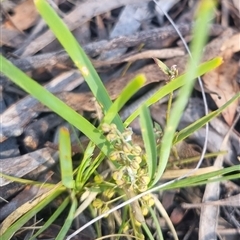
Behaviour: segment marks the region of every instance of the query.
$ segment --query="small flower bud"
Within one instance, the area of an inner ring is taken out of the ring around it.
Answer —
[[[136,145],[134,145],[132,150],[131,153],[137,156],[139,156],[142,152],[142,150],[140,146]]]
[[[125,144],[124,143],[123,148],[124,153],[128,154],[129,153],[131,152],[131,148],[133,148],[129,145]]]
[[[111,128],[109,124],[105,123],[104,122],[101,126],[102,131],[105,133],[109,133],[111,130]]]
[[[107,212],[108,210],[109,212],[109,208],[106,204],[101,210],[101,212],[102,214]],[[108,214],[107,214],[103,217],[106,218],[108,217]]]
[[[138,171],[138,176],[141,176],[146,174],[148,169],[147,170],[147,166],[146,168],[140,168]]]
[[[137,162],[139,165],[142,161],[142,158],[138,156],[137,156],[133,158],[133,161]]]
[[[119,175],[119,173],[120,172],[117,171],[113,172],[112,177],[114,180],[117,180]]]
[[[116,125],[112,123],[113,124],[110,124],[111,131],[115,132],[117,130],[117,126]]]
[[[101,175],[97,175],[94,177],[94,181],[98,184],[102,183],[104,179],[103,178]]]
[[[126,183],[125,182],[123,179],[119,179],[115,181],[118,186],[120,186]]]
[[[101,199],[97,198],[92,202],[93,207],[97,209],[100,209],[103,205],[103,201]]]
[[[141,222],[140,222],[135,219],[134,222],[134,224],[138,227],[142,226],[141,225]]]
[[[144,185],[149,185],[147,184],[151,181],[150,180],[149,176],[145,175],[146,176],[142,176],[138,179],[139,181],[140,182]]]
[[[143,201],[147,201],[151,198],[152,198],[150,194],[146,194],[148,195],[144,195],[142,198]]]
[[[134,170],[138,170],[140,167],[140,166],[137,161],[133,161],[135,160],[131,161],[131,166]]]
[[[136,236],[138,239],[143,240],[145,239],[144,235],[141,233],[137,233]]]
[[[115,152],[111,152],[109,156],[109,160],[114,161],[121,159],[120,158],[120,154],[118,152],[114,151]]]
[[[121,171],[115,171],[114,173],[113,171],[112,178],[116,181],[117,180],[121,180],[123,176],[123,172]]]
[[[147,206],[146,205],[142,205],[144,206],[141,206],[141,210],[144,217],[145,216],[147,215],[149,211]]]
[[[113,191],[115,190],[108,188],[110,189],[106,189],[103,193],[103,195],[109,199],[111,199],[113,196],[115,192]]]
[[[123,233],[127,233],[127,232],[129,229],[129,225],[127,223],[123,228]]]
[[[122,150],[122,148],[123,144],[118,142],[117,141],[114,145],[114,148],[117,150]]]
[[[145,192],[147,189],[147,185],[140,185],[142,186],[138,186],[138,188],[137,188],[139,192]]]
[[[108,133],[106,137],[109,142],[115,141],[118,137],[117,136],[115,133],[109,133],[109,135]]]
[[[145,203],[150,207],[152,207],[155,203],[154,199],[152,197]]]

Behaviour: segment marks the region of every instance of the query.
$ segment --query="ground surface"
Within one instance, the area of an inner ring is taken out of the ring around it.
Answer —
[[[69,1],[59,0],[52,3],[92,61],[113,100],[136,74],[144,73],[147,79],[146,86],[121,112],[121,116],[126,119],[133,107],[139,104],[138,99],[151,90],[165,84],[168,78],[157,66],[151,58],[155,57],[161,59],[169,67],[176,65],[180,75],[186,70],[188,56],[178,35],[159,8],[152,1],[108,0]],[[1,53],[19,68],[59,97],[78,112],[91,119],[96,111],[96,105],[92,100],[92,96],[84,80],[36,11],[32,0],[20,1],[16,0],[1,2]],[[57,144],[54,140],[58,127],[65,123],[62,119],[45,108],[6,78],[1,76],[0,108],[1,118],[0,169],[7,174],[36,180],[58,182],[55,166],[57,161],[56,152]],[[214,207],[204,209],[203,205],[193,206],[209,198],[208,192],[217,194],[218,190],[199,187],[164,192],[159,197],[173,224],[180,239],[211,239],[204,235],[207,226],[216,225],[214,239],[240,239],[240,181],[236,180],[221,183],[219,198],[214,194],[209,199],[227,199],[214,220],[210,216]],[[220,55],[224,60],[223,66],[203,76],[204,89],[207,97],[209,111],[219,108],[240,91],[240,3],[236,0],[219,0],[209,34],[209,40],[203,54],[204,62]],[[208,152],[229,151],[224,156],[220,165],[224,167],[239,164],[240,148],[240,121],[234,122],[239,112],[239,101],[235,101],[223,114],[211,122],[209,131]],[[199,1],[181,0],[158,1],[162,9],[168,13],[178,27],[186,42],[190,42],[196,8]],[[34,197],[39,190],[33,187],[13,183],[2,179],[0,190],[0,196],[9,202],[0,201],[0,221],[4,221],[12,212]],[[197,83],[179,125],[179,131],[204,115],[204,107],[199,86]],[[197,156],[201,153],[205,137],[205,130],[201,129],[189,138],[187,142],[177,148],[180,159]],[[151,113],[154,120],[164,127],[165,123],[166,100],[151,107]],[[60,219],[42,235],[42,239],[55,239],[64,219]],[[174,239],[164,219],[159,216],[159,221],[164,233],[164,239]],[[95,239],[95,229],[91,228],[74,239]],[[29,230],[14,234],[13,239],[28,239]],[[217,157],[205,160],[203,167],[215,165]],[[141,130],[137,122],[132,127],[138,135]],[[224,145],[222,144],[228,131],[230,135]],[[153,228],[150,217],[146,222]],[[47,210],[36,217],[40,219],[44,215]],[[192,166],[173,166],[178,169]],[[89,220],[83,218],[81,225]],[[104,234],[111,233],[105,229]],[[27,224],[32,225],[35,219]],[[234,195],[234,200],[228,199]],[[190,205],[180,205],[187,202]],[[229,130],[233,125],[233,131]]]

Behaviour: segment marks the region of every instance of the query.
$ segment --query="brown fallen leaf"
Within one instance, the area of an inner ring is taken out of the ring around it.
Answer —
[[[225,41],[220,50],[221,50],[221,55],[224,59],[228,59],[231,58],[234,53],[240,51],[240,33],[236,33],[238,34],[234,34],[232,37]]]
[[[213,71],[210,72],[206,74],[203,78],[204,82],[205,80],[205,85],[208,90],[217,92],[220,97],[219,97],[215,94],[211,94],[211,96],[214,101],[219,108],[229,100],[236,94],[240,91],[240,89],[238,85],[236,80],[236,76],[238,71],[238,64],[236,61],[229,59],[231,60],[226,61],[219,67]],[[222,112],[223,117],[228,125],[231,126],[235,116],[236,110],[239,104],[238,101],[235,101],[227,108]]]
[[[19,4],[14,8],[14,14],[11,16],[9,16],[9,20],[4,23],[5,28],[14,29],[18,28],[17,29],[22,31],[27,29],[32,26],[33,26],[37,19],[39,15],[33,2],[33,0],[26,0]]]
[[[217,56],[222,56],[222,52],[221,49],[225,42],[226,43],[234,34],[235,33],[233,29],[229,28],[226,30],[220,35],[209,43],[206,46],[204,50],[204,54],[202,58],[203,60],[201,61],[207,61]]]
[[[230,59],[235,52],[240,51],[240,33],[233,35],[226,39],[225,35],[223,42],[222,39],[218,40],[222,43],[216,45],[220,48],[216,50],[219,56],[223,57],[224,63],[214,70],[204,75],[203,80],[206,88],[211,92],[216,92],[219,96],[215,94],[211,94],[212,99],[213,99],[218,107],[222,106],[236,94],[240,91],[240,88],[236,80],[237,75],[238,71],[238,64],[236,60]],[[224,118],[228,125],[232,124],[239,102],[237,100],[222,112]]]

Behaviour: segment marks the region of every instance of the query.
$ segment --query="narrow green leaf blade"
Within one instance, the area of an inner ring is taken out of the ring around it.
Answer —
[[[66,188],[73,189],[75,186],[74,187],[73,172],[72,160],[71,155],[71,146],[70,135],[68,130],[66,127],[62,127],[61,129],[60,127],[59,142],[59,153],[60,163],[61,173],[62,183]]]
[[[214,177],[216,179],[213,181],[219,181],[218,178],[222,180],[222,176],[224,179],[224,177],[228,178],[230,176],[236,176],[236,171],[240,172],[240,166],[238,165],[234,166],[233,166],[225,168],[212,172],[203,174],[196,176],[191,176],[187,178],[176,181],[171,184],[167,186],[162,188],[163,190],[179,188],[184,188],[189,187],[195,185],[202,185],[206,184],[209,179],[211,179],[211,181]]]
[[[149,110],[145,105],[143,105],[140,112],[140,122],[141,130],[145,148],[146,154],[146,159],[148,167],[149,178],[152,180],[154,176],[156,170],[157,164],[157,150],[156,143],[153,126],[152,121]]]
[[[70,197],[66,197],[63,202],[59,205],[57,209],[45,223],[29,240],[33,240],[43,232],[54,222],[67,206],[68,205],[70,201]]]
[[[74,194],[72,191],[72,204],[68,215],[59,233],[56,238],[56,240],[61,240],[65,239],[66,236],[68,231],[70,228],[74,219],[75,211],[76,213],[77,205],[78,205],[77,200],[75,196],[73,196]]]

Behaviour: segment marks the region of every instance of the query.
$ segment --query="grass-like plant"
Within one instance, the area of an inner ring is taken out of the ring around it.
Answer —
[[[176,130],[182,112],[192,90],[195,78],[206,73],[217,67],[222,63],[221,59],[217,58],[199,65],[201,56],[199,49],[203,49],[207,36],[207,23],[214,7],[213,1],[205,0],[201,1],[197,14],[197,19],[193,33],[194,37],[191,49],[194,57],[189,63],[187,72],[181,76],[177,76],[147,100],[123,123],[118,113],[131,96],[143,86],[145,79],[143,75],[136,76],[125,88],[116,100],[112,102],[99,76],[86,55],[67,27],[57,14],[45,0],[35,0],[36,7],[85,79],[97,101],[101,107],[103,116],[98,127],[95,126],[33,80],[2,56],[0,56],[1,72],[19,86],[83,133],[89,138],[89,143],[85,151],[81,162],[77,168],[73,169],[71,154],[71,144],[68,130],[64,128],[60,129],[59,154],[62,181],[57,184],[45,184],[41,187],[48,189],[43,195],[36,198],[31,204],[27,203],[16,210],[18,214],[13,213],[2,223],[0,231],[2,239],[9,239],[27,222],[58,196],[64,193],[69,193],[60,205],[39,230],[34,233],[30,239],[34,239],[52,224],[63,212],[69,206],[68,214],[56,239],[65,239],[74,219],[88,207],[92,213],[92,220],[85,226],[77,230],[75,234],[91,224],[117,209],[122,208],[122,221],[116,231],[116,239],[122,235],[129,236],[127,229],[131,229],[136,238],[143,239],[145,234],[148,239],[155,239],[145,221],[145,214],[151,214],[156,226],[159,238],[163,239],[160,227],[155,212],[152,207],[155,203],[161,214],[165,214],[160,202],[151,195],[152,191],[186,187],[204,184],[214,177],[214,181],[238,178],[233,174],[228,174],[238,170],[236,166],[197,176],[192,176],[176,181],[171,181],[163,185],[157,185],[166,168],[172,146],[176,143],[183,140],[208,122],[240,96],[240,93],[219,109],[200,119],[176,134]],[[156,145],[155,137],[150,115],[147,107],[181,87],[179,96],[170,113],[161,143],[160,148]],[[140,119],[145,150],[133,144],[131,139],[132,135],[131,129],[126,127],[139,115]],[[106,178],[98,172],[98,168],[106,158],[111,170],[111,175]],[[28,184],[43,184],[2,174],[0,176],[16,181]],[[101,237],[101,226],[96,223],[95,227],[99,237]],[[170,228],[175,236],[174,229],[169,222]],[[121,205],[115,203],[122,199]],[[74,234],[67,238],[71,238]]]

